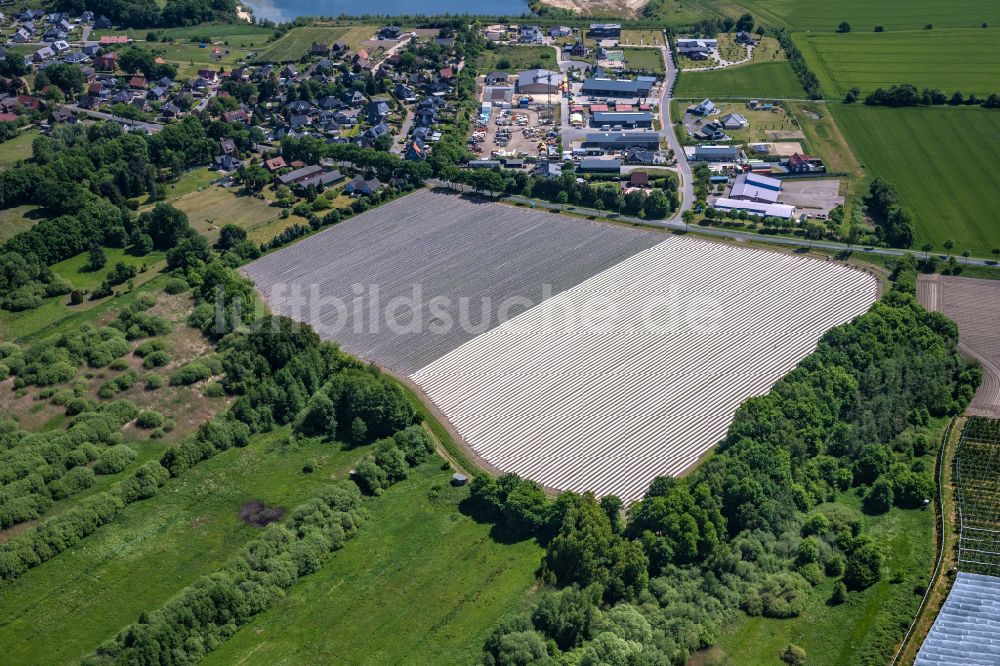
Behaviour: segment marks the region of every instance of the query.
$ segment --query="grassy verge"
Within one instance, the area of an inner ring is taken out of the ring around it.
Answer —
[[[684,98],[743,99],[755,98],[800,99],[806,95],[789,63],[785,61],[754,63],[725,69],[700,72],[685,72],[679,79],[674,94],[677,98]]]

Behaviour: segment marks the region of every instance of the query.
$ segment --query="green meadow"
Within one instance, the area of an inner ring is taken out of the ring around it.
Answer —
[[[1000,144],[1000,113],[990,109],[962,107],[939,107],[894,109],[833,103],[828,106],[869,177],[881,176],[895,185],[903,202],[913,213],[917,226],[916,249],[928,241],[940,250],[948,239],[955,240],[955,253],[968,249],[975,256],[989,258],[991,249],[1000,247],[1000,228],[996,213],[1000,208],[1000,175],[996,168],[996,146]]]
[[[806,95],[788,61],[774,61],[737,66],[724,69],[701,72],[682,72],[674,92],[674,97],[682,99],[701,99],[706,97],[715,99],[734,98],[738,99],[759,98],[777,99],[804,98]]]
[[[959,91],[966,95],[974,92],[981,97],[1000,90],[1000,28],[980,29],[964,29],[873,33],[826,34],[798,33],[793,37],[820,81],[824,96],[841,98],[852,85],[859,87],[863,94],[879,88],[909,82],[919,88],[937,88],[948,94]]]
[[[205,660],[205,664],[331,664],[335,663],[424,664],[474,664],[487,633],[505,613],[520,606],[528,589],[533,586],[543,550],[532,540],[510,544],[493,541],[489,524],[479,524],[459,511],[459,501],[467,495],[467,489],[450,487],[451,472],[438,470],[439,458],[433,459],[369,504],[369,519],[359,532],[318,571],[293,588],[284,600],[257,616]]]
[[[855,32],[870,32],[878,24],[889,30],[922,29],[929,24],[936,28],[953,27],[979,27],[983,22],[1000,25],[1000,3],[981,0],[954,0],[950,2],[938,2],[934,0],[828,0],[822,1],[790,0],[739,0],[738,4],[733,2],[719,2],[720,8],[730,10],[730,15],[737,16],[740,9],[744,8],[752,13],[759,21],[772,25],[783,26],[795,31],[835,31],[842,21],[848,21]]]

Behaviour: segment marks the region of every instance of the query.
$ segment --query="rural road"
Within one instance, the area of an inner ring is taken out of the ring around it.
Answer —
[[[543,200],[529,198],[519,195],[500,195],[500,200],[532,207],[557,211],[566,210],[591,217],[604,219],[609,221],[654,227],[743,242],[750,241],[804,248],[822,249],[892,257],[900,257],[909,254],[920,254],[913,251],[892,248],[847,246],[847,244],[827,241],[810,241],[806,239],[736,231],[728,229],[687,225],[680,218],[680,211],[685,209],[683,203],[674,217],[662,220],[643,219],[618,213],[575,206],[563,206]],[[433,186],[471,193],[476,192],[472,187],[463,184],[447,182],[436,179],[428,179],[427,183]],[[998,263],[992,260],[955,256],[956,261],[961,265],[995,267]],[[938,255],[941,259],[947,259],[945,255]]]
[[[665,65],[665,76],[659,101],[661,132],[675,156],[679,177],[679,189],[680,205],[674,216],[669,219],[668,223],[683,224],[682,219],[683,213],[692,208],[694,200],[693,178],[689,162],[676,134],[675,129],[671,121],[669,108],[670,96],[678,71],[667,45],[668,36],[664,30],[664,45],[660,47],[661,52]]]

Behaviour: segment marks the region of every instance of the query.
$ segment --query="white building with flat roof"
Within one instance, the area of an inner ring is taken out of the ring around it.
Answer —
[[[791,219],[794,215],[795,207],[790,205],[774,203],[746,201],[727,198],[719,198],[712,206],[719,210],[734,211],[740,211],[744,210],[753,215],[763,217],[774,217],[786,219]]]

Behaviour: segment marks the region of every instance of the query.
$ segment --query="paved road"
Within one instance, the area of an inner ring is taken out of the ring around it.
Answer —
[[[677,67],[669,50],[666,45],[668,37],[664,31],[664,45],[660,47],[661,54],[664,60],[666,72],[659,102],[661,133],[666,139],[669,146],[674,153],[680,180],[678,193],[680,200],[680,205],[674,216],[667,221],[684,225],[682,219],[683,213],[692,208],[694,201],[693,176],[685,153],[675,132],[675,128],[670,118],[670,95],[677,76]]]
[[[685,224],[679,218],[679,214],[671,218],[662,220],[642,219],[607,211],[578,207],[567,206],[565,209],[581,214],[611,221],[650,226],[693,233],[700,235],[744,242],[754,241],[786,246],[841,251],[892,257],[897,257],[916,253],[912,251],[891,248],[854,246],[850,247],[846,244],[827,241],[810,241],[802,238],[751,233],[713,227],[691,226]],[[528,205],[534,208],[553,210],[563,210],[564,206],[537,199],[531,199],[518,195],[503,195],[501,199],[508,202]],[[956,261],[961,265],[997,267],[997,262],[992,260],[955,256]],[[435,179],[428,179],[428,184],[464,192],[474,192],[473,188],[462,184],[445,182]],[[947,257],[937,255],[943,259]]]
[[[75,104],[66,104],[63,106],[77,114],[86,115],[93,118],[127,124],[144,130],[148,132],[159,132],[164,127],[160,123],[139,121],[119,117],[109,113],[85,109],[82,109]]]

